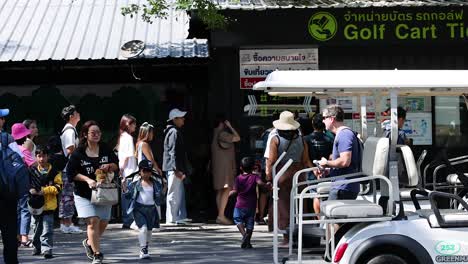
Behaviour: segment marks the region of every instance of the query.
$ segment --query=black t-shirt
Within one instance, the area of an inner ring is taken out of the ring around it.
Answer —
[[[96,175],[93,173],[102,165],[112,163],[116,164],[118,167],[118,159],[112,150],[112,149],[101,143],[99,145],[99,157],[89,157],[86,155],[85,148],[81,147],[77,148],[72,154],[69,161],[67,168],[67,176],[69,180],[75,183],[74,193],[84,198],[91,199],[91,190],[86,182],[72,180],[78,173],[86,176],[91,179],[96,180]]]

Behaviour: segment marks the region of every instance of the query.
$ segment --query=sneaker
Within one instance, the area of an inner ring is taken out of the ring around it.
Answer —
[[[53,255],[51,250],[45,250],[43,254],[45,259],[49,259],[53,258]]]
[[[149,259],[150,257],[149,253],[148,252],[148,247],[146,246],[147,247],[143,247],[140,249],[139,258],[142,259]]]
[[[71,225],[67,228],[69,228],[70,233],[75,234],[80,234],[84,232],[78,227],[73,225]]]
[[[138,231],[139,229],[135,222],[134,220],[130,226],[131,229],[134,230]]]
[[[88,259],[93,261],[94,253],[91,246],[87,243],[88,239],[84,239],[82,242],[82,244],[85,249],[86,254]]]
[[[188,225],[189,223],[183,220],[178,220],[180,221],[176,221],[175,224],[178,225]]]
[[[102,253],[97,253],[99,254],[95,254],[93,255],[92,264],[102,264],[103,262],[103,258],[104,258]]]
[[[242,239],[241,248],[244,249],[246,248],[248,243],[246,237],[246,235],[244,235]]]

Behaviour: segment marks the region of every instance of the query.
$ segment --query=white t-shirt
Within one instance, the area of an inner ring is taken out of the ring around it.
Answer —
[[[125,177],[138,170],[136,157],[134,156],[135,152],[135,149],[133,139],[131,135],[126,132],[125,132],[121,134],[119,142],[118,150],[119,168],[124,171],[122,176]],[[126,158],[128,158],[128,160],[126,165],[124,168],[124,163]]]
[[[140,191],[136,201],[141,204],[146,205],[154,205],[155,203],[153,194],[154,194],[153,186],[142,186],[142,190]]]
[[[277,129],[275,128],[276,129],[272,129],[269,134],[268,137],[266,144],[264,155],[264,158],[269,158],[270,146],[271,140],[274,136],[278,135]]]
[[[62,149],[65,156],[69,158],[69,156],[67,152],[67,148],[71,146],[75,146],[75,150],[77,148],[79,143],[79,139],[76,135],[76,129],[71,124],[67,123],[62,130],[63,132],[61,136],[60,136],[62,144]],[[71,127],[74,129],[67,129],[67,127]]]

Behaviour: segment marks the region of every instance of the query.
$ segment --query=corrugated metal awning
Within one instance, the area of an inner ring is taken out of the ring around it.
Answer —
[[[405,7],[438,6],[459,6],[468,5],[468,1],[464,0],[212,0],[212,2],[218,5],[221,9],[248,10],[263,10],[270,9],[293,8],[355,8],[378,7],[399,7],[397,6]]]
[[[152,24],[144,22],[139,15],[132,18],[121,14],[121,7],[133,4],[144,4],[146,0],[1,0],[0,4],[0,61],[32,61],[55,60],[75,60],[124,59],[119,54],[121,45],[131,40],[143,40],[146,44],[146,48],[140,57],[151,58],[174,57],[208,57],[207,39],[187,39],[190,19],[186,12],[173,10],[168,10],[168,19],[155,19]]]

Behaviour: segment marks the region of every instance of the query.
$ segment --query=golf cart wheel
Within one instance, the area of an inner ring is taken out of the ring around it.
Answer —
[[[404,260],[404,259],[397,255],[391,254],[381,254],[383,255],[378,255],[370,258],[366,263],[367,264],[408,264],[408,262]]]

